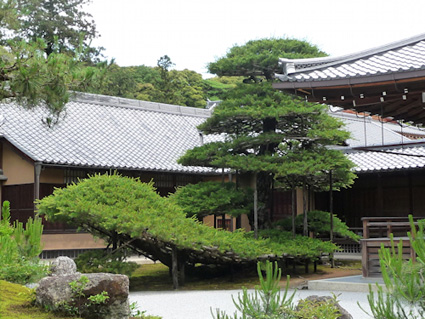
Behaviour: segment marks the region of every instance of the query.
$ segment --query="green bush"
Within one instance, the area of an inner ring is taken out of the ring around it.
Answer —
[[[322,211],[310,211],[307,213],[308,223],[308,229],[317,237],[325,237],[329,238],[330,228],[330,213]],[[360,236],[349,230],[348,226],[337,217],[334,215],[333,217],[334,235],[339,237],[348,238],[352,239],[356,241],[360,240]],[[272,224],[274,227],[282,229],[286,231],[292,231],[292,218],[286,218]],[[301,234],[303,233],[303,226],[304,214],[298,215],[295,219],[296,233]]]
[[[41,242],[41,238],[43,227],[40,218],[29,219],[24,227],[22,223],[16,221],[12,226],[10,223],[10,204],[6,200],[3,204],[2,215],[0,222],[0,279],[22,284],[36,281],[44,276],[47,272],[47,266],[41,264],[38,257],[42,250]]]
[[[93,251],[88,251],[81,254],[75,259],[75,262],[79,271],[85,273],[93,273],[102,272],[118,274],[124,274],[130,276],[138,267],[137,263],[133,262],[125,262],[125,253],[119,251],[112,254],[104,250],[91,250]]]

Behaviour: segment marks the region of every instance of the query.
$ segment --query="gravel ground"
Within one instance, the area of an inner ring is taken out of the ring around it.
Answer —
[[[213,318],[211,314],[211,309],[219,308],[226,311],[228,314],[232,314],[236,310],[232,300],[232,295],[237,297],[239,290],[219,290],[217,291],[172,291],[150,292],[134,292],[130,293],[130,302],[137,302],[139,309],[144,311],[148,314],[162,316],[163,319],[204,319]],[[369,310],[366,293],[346,292],[335,292],[342,307],[346,309],[355,319],[363,319],[369,317],[358,307],[357,302],[361,304],[364,309]],[[298,290],[296,294],[296,299],[301,299],[311,295],[326,295],[331,296],[331,292],[322,291],[302,290]]]

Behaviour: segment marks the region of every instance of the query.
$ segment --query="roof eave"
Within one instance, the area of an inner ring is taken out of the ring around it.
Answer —
[[[309,81],[303,81],[291,80],[289,76],[287,81],[283,82],[273,83],[273,87],[276,89],[288,89],[311,88],[329,87],[346,86],[356,85],[363,84],[368,84],[380,82],[393,82],[399,80],[410,79],[413,81],[417,78],[425,77],[425,69],[418,70],[402,72],[395,72],[382,74],[371,76],[365,76],[351,77],[335,79],[320,79]]]

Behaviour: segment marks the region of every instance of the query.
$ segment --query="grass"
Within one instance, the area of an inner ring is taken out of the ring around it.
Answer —
[[[66,317],[62,317],[51,313],[45,312],[39,308],[31,304],[35,296],[32,290],[20,285],[0,280],[0,319],[66,319]]]
[[[196,267],[185,279],[185,285],[180,288],[182,290],[220,290],[248,288],[253,288],[259,284],[258,275],[254,267],[237,271],[231,276],[228,269],[219,270],[209,267]],[[163,291],[172,289],[172,280],[169,274],[169,268],[159,263],[157,264],[146,264],[142,265],[134,272],[130,278],[130,291]],[[361,273],[361,264],[358,262],[341,262],[337,268],[331,268],[325,265],[318,265],[317,273],[313,273],[311,264],[309,274],[304,274],[304,265],[298,265],[293,273],[292,265],[288,272],[282,274],[281,287],[286,286],[286,275],[290,275],[291,279],[291,287],[296,287],[301,285],[307,280],[311,280],[318,279],[322,277],[336,277],[348,275],[355,275]]]

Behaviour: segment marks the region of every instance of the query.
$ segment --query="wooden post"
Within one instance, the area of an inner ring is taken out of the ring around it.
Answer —
[[[333,185],[332,170],[330,170],[329,175],[329,184],[330,188],[329,197],[329,201],[330,219],[330,242],[333,242],[334,236],[333,214]],[[331,267],[331,268],[335,268],[335,264],[334,257],[333,253],[331,252],[329,256],[330,257]]]
[[[303,234],[304,236],[308,236],[308,225],[307,206],[307,187],[305,183],[303,185],[303,212],[304,216],[303,227]]]
[[[296,189],[295,186],[292,190],[292,203],[291,207],[292,213],[292,230],[293,238],[297,237],[296,236],[296,226],[295,222],[296,214]]]
[[[172,273],[173,287],[176,291],[179,287],[179,283],[178,264],[178,254],[177,249],[178,248],[174,247],[172,249],[172,269],[171,271]]]
[[[258,239],[258,201],[257,182],[257,173],[256,171],[253,175],[254,181],[254,204],[254,235],[255,239]]]

